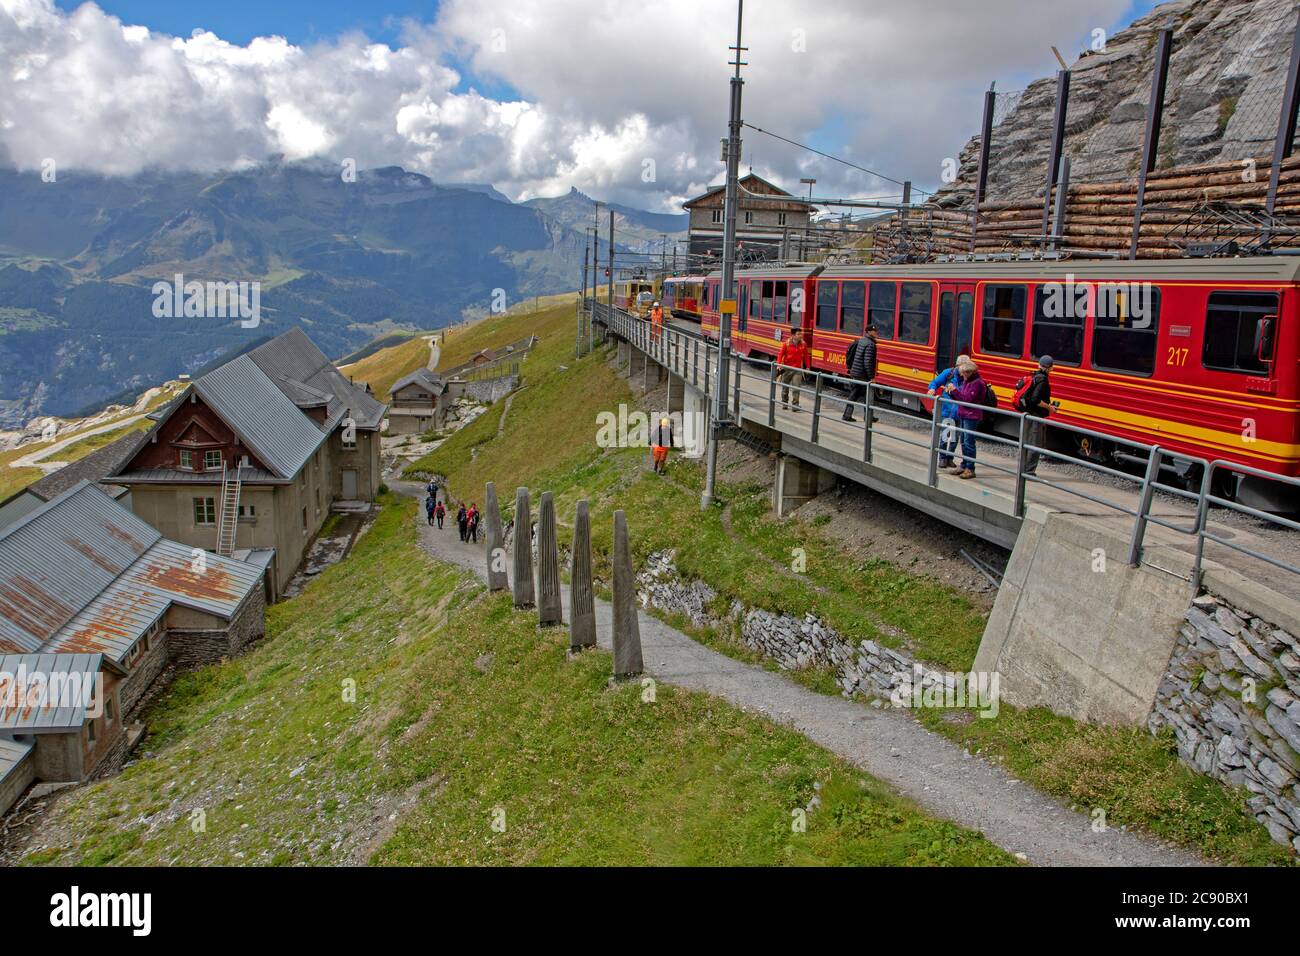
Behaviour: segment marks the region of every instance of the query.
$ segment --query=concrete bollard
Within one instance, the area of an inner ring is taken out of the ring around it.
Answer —
[[[520,487],[517,491],[515,513],[515,522],[513,556],[513,603],[516,608],[529,608],[534,606],[535,602],[532,566],[531,517],[529,503],[529,490],[525,487]]]
[[[588,501],[582,500],[578,502],[574,528],[571,576],[570,627],[572,651],[595,646],[597,641],[594,603],[592,561],[590,543],[590,526]]]
[[[543,492],[540,501],[540,511],[538,529],[538,550],[537,589],[539,625],[544,627],[562,624],[562,603],[555,508],[552,492]]]
[[[490,481],[486,483],[485,502],[485,516],[487,524],[486,545],[487,576],[490,591],[506,590],[509,586],[505,563],[505,554],[502,544],[502,530],[499,506],[494,484]]]
[[[613,591],[613,621],[614,675],[617,680],[642,674],[643,664],[639,627],[637,600],[625,514],[618,509],[614,514]]]

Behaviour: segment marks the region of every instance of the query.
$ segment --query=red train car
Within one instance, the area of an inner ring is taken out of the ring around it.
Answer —
[[[701,320],[701,313],[706,277],[700,276],[665,277],[662,284],[661,295],[662,306],[676,316],[697,321]]]
[[[1286,476],[1300,476],[1300,259],[1281,256],[1206,260],[979,262],[939,264],[812,268],[803,282],[806,307],[800,319],[810,341],[813,367],[843,374],[845,348],[869,321],[878,330],[879,383],[923,392],[937,371],[950,366],[958,354],[970,354],[1007,408],[1016,380],[1031,373],[1043,353],[1054,357],[1053,397],[1061,403],[1054,420],[1202,458],[1220,458]],[[1225,491],[1269,507],[1284,507],[1294,496],[1277,497],[1282,487],[1249,481]],[[1082,441],[1076,451],[1100,459],[1119,449]],[[716,290],[701,326],[716,339]],[[745,338],[736,350],[772,352],[764,339]],[[737,272],[740,291],[751,289],[758,272]]]
[[[736,312],[732,326],[732,349],[743,356],[775,357],[792,327],[806,326],[805,318],[815,293],[815,278],[823,266],[802,264],[798,265],[760,267],[736,272]],[[701,321],[702,333],[715,341],[718,334],[718,304],[721,272],[714,272],[706,280],[706,298]]]

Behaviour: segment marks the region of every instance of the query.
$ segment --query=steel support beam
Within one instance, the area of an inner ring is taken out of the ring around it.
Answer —
[[[979,160],[972,211],[970,250],[973,255],[976,249],[976,237],[979,221],[979,206],[983,200],[986,187],[991,145],[991,138],[996,99],[995,85],[991,85],[984,98],[983,116],[981,126],[981,142]]]
[[[1042,218],[1042,236],[1045,241],[1048,236],[1052,206],[1052,198],[1053,188],[1056,184],[1060,158],[1062,154],[1070,86],[1070,74],[1068,70],[1060,70],[1057,74],[1056,103],[1052,131],[1052,136],[1047,168],[1047,177]]]
[[[1297,110],[1300,106],[1300,14],[1298,14],[1278,128],[1266,201],[1266,210],[1269,216],[1273,215],[1279,186],[1282,162],[1292,154],[1297,124]]]
[[[1149,173],[1154,170],[1157,159],[1172,40],[1172,27],[1166,27],[1159,32],[1147,116],[1142,160],[1139,172],[1134,220],[1129,253],[1129,259],[1136,259],[1139,247],[1141,223],[1143,215],[1146,185]]]

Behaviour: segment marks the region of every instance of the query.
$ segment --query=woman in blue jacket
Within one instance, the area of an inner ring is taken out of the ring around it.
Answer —
[[[939,399],[940,434],[938,466],[942,470],[955,469],[955,456],[958,443],[957,416],[958,406],[945,397]],[[962,383],[956,365],[938,374],[929,384],[928,394],[932,396],[946,396],[946,390],[949,385],[955,387]],[[962,355],[957,357],[957,366],[971,361],[968,356]]]

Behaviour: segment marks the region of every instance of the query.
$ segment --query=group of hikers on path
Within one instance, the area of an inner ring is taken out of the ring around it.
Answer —
[[[976,434],[985,416],[984,408],[996,408],[998,400],[992,388],[982,378],[978,367],[969,355],[959,355],[953,366],[940,372],[929,384],[927,394],[939,400],[940,433],[938,467],[962,479],[975,478]],[[1014,410],[1029,415],[1025,441],[1028,446],[1044,447],[1046,436],[1045,419],[1052,413],[1050,374],[1054,363],[1051,356],[1043,354],[1033,375],[1017,381],[1011,403]],[[877,331],[869,324],[861,337],[850,344],[846,353],[846,375],[854,380],[842,414],[843,421],[854,422],[854,405],[863,403],[877,372]],[[810,364],[810,354],[801,329],[793,328],[777,357],[777,380],[781,385],[780,407],[799,412],[801,387]],[[1036,475],[1040,453],[1029,449],[1026,455],[1025,474]],[[872,424],[880,420],[873,415]]]
[[[475,502],[466,507],[462,502],[457,511],[456,518],[460,540],[464,542],[476,542],[481,515]],[[445,503],[438,498],[438,484],[431,480],[426,487],[427,494],[424,502],[427,524],[443,529],[446,512]]]

